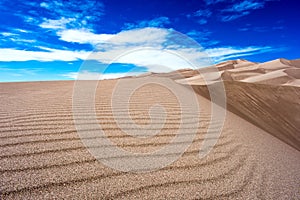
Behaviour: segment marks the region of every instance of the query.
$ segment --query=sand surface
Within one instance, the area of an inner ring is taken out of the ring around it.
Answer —
[[[192,112],[183,119],[188,120],[189,124],[184,126],[184,135],[196,130],[196,136],[192,143],[181,157],[175,162],[168,166],[152,172],[144,173],[120,172],[104,165],[93,157],[82,143],[74,125],[72,110],[73,81],[62,82],[0,83],[0,97],[1,101],[0,114],[0,191],[1,199],[149,199],[300,199],[300,152],[267,132],[227,110],[225,123],[217,143],[211,152],[203,159],[199,159],[199,150],[206,135],[206,131],[210,123],[211,111],[211,102],[204,97],[197,95],[200,109],[199,113]],[[111,103],[112,95],[116,85],[130,86],[139,79],[150,78],[146,77],[101,81],[98,86],[95,101],[95,107],[98,121],[106,135],[114,144],[130,152],[151,152],[161,148],[170,142],[180,127],[181,119],[181,108],[176,97],[171,91],[158,84],[148,84],[141,87],[132,94],[129,103],[130,120],[124,107],[117,107],[116,113],[124,126],[121,130],[114,119]],[[132,129],[130,119],[137,124],[146,126],[150,123],[155,124],[140,132],[145,135],[149,130],[160,131],[155,137],[145,138],[135,138],[128,136],[125,132]],[[165,121],[161,120],[161,115],[154,110],[152,114],[152,122],[148,112],[153,104],[159,104],[163,106],[166,112]],[[114,98],[121,105],[125,103],[122,95],[119,91]],[[174,87],[181,91],[188,90],[183,86],[173,81]],[[81,122],[88,127],[89,119]],[[218,126],[220,122],[212,122],[211,126]],[[88,116],[83,105],[82,113]],[[173,155],[161,154],[164,158]],[[208,135],[208,139],[217,139]],[[83,100],[88,97],[82,95]],[[163,75],[162,80],[167,79]],[[82,131],[92,131],[88,129]]]

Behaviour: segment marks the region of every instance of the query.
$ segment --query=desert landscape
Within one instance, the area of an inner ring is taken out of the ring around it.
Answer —
[[[300,60],[278,59],[263,63],[256,63],[239,59],[218,63],[215,71],[212,67],[180,70],[168,73],[148,73],[143,75],[99,81],[95,94],[95,105],[96,117],[106,137],[116,146],[129,152],[140,153],[153,152],[162,148],[173,140],[178,130],[183,130],[183,138],[196,131],[193,141],[176,161],[160,169],[137,173],[133,171],[124,172],[108,167],[95,158],[83,143],[74,120],[74,109],[73,98],[75,81],[57,81],[0,83],[0,193],[1,199],[300,199]],[[192,105],[181,105],[171,90],[162,86],[167,81],[173,89],[187,96],[194,93],[198,102],[199,112],[194,112]],[[86,109],[89,105],[74,108],[80,113],[83,134],[98,131],[90,128],[89,113]],[[210,87],[218,96],[219,82],[224,84],[227,105],[223,106],[211,101]],[[129,88],[139,81],[147,82],[132,93],[128,102],[124,100],[125,92],[115,92],[116,87]],[[204,141],[216,140],[217,142],[209,153],[203,158],[199,159],[199,152]],[[212,114],[212,104],[216,104],[220,112],[225,109],[226,116],[224,122],[211,120]],[[125,132],[136,131],[142,136],[147,136],[149,132],[158,132],[152,137],[132,137]],[[223,127],[219,136],[207,134],[209,128]],[[164,117],[159,110],[151,109],[154,104],[164,107]],[[157,155],[162,158],[173,157],[171,153]],[[173,143],[175,147],[187,142],[183,140]],[[105,157],[106,160],[120,159],[115,157]],[[81,95],[83,102],[89,95]],[[87,139],[96,141],[101,136]],[[136,129],[132,122],[142,128]],[[112,106],[112,98],[117,105]]]

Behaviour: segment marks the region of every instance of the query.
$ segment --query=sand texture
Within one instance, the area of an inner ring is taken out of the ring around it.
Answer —
[[[199,151],[205,138],[212,140],[216,139],[214,135],[206,135],[208,126],[217,127],[221,121],[211,121],[211,102],[205,97],[206,93],[205,86],[197,82],[198,78],[194,78],[192,86],[196,92],[196,96],[200,112],[193,112],[192,108],[180,105],[175,95],[168,89],[159,84],[151,83],[139,87],[131,96],[128,103],[124,99],[125,92],[115,92],[117,86],[128,88],[138,81],[151,78],[162,82],[167,81],[172,83],[172,87],[184,94],[194,93],[186,85],[190,79],[198,75],[192,70],[183,70],[184,77],[173,74],[171,78],[166,74],[146,74],[145,76],[103,81],[99,82],[95,97],[96,117],[106,136],[115,145],[127,151],[141,153],[152,152],[161,148],[172,141],[178,129],[183,129],[183,137],[196,130],[196,135],[192,143],[178,160],[162,169],[145,173],[122,172],[108,167],[96,160],[83,144],[77,132],[72,111],[73,81],[34,82],[30,83],[0,83],[0,90],[0,195],[0,199],[300,199],[300,153],[297,149],[299,145],[299,100],[299,87],[293,85],[297,79],[298,68],[289,62],[281,64],[276,61],[273,68],[263,65],[246,61],[231,61],[233,62],[218,66],[229,73],[230,81],[224,82],[231,111],[226,111],[226,119],[220,136],[213,150],[203,159],[199,159]],[[266,78],[257,78],[259,84],[249,77],[274,72],[274,70],[287,74],[290,79],[277,85],[273,81],[266,84]],[[158,135],[148,138],[133,138],[125,132],[135,130],[132,122],[145,128],[137,133],[144,135],[158,130]],[[89,129],[89,114],[85,109],[90,105],[75,108],[81,112],[83,132],[96,131]],[[151,108],[155,103],[164,106],[165,120],[159,111]],[[236,75],[236,70],[246,68],[249,74]],[[166,153],[158,156],[164,158],[174,156]],[[210,84],[215,84],[219,79],[214,76]],[[182,109],[186,109],[187,115],[182,119]],[[114,111],[118,118],[118,125],[114,118]],[[82,94],[82,101],[89,97]],[[189,122],[182,126],[181,120]],[[112,106],[113,99],[118,106]],[[260,74],[260,67],[264,71]],[[115,159],[113,156],[106,159]]]

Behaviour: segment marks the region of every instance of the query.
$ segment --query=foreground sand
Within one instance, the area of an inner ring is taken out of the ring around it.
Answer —
[[[186,135],[193,129],[197,128],[198,132],[194,141],[181,158],[171,165],[157,171],[141,174],[120,172],[104,166],[91,155],[82,143],[76,131],[74,124],[72,112],[72,96],[74,81],[64,82],[8,83],[0,83],[0,100],[0,187],[1,199],[51,199],[55,198],[78,199],[90,198],[101,199],[216,199],[300,199],[300,152],[268,133],[231,112],[227,112],[226,120],[220,137],[215,147],[205,159],[198,159],[199,152],[210,118],[210,102],[203,97],[198,96],[200,108],[200,117],[191,115],[190,128],[186,128]],[[130,101],[130,115],[137,124],[149,124],[148,108],[154,103],[159,103],[165,107],[167,114],[167,119],[163,129],[157,136],[149,139],[135,139],[127,136],[117,127],[113,118],[110,102],[112,92],[116,83],[124,85],[131,85],[135,79],[126,79],[101,81],[97,90],[96,103],[97,116],[107,136],[116,144],[129,151],[136,152],[148,152],[160,148],[171,140],[180,122],[180,108],[174,95],[168,90],[156,84],[145,85],[135,92]],[[153,122],[161,125],[160,116],[156,116]],[[125,110],[120,109],[116,111],[122,117]],[[174,82],[177,88],[181,90],[183,86]],[[199,119],[201,124],[198,128],[194,126]],[[128,119],[124,117],[124,125]]]

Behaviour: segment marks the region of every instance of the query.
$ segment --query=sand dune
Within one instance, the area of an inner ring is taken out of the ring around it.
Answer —
[[[213,79],[206,75],[208,82],[204,81],[201,75],[205,74],[205,69],[199,70],[200,75],[185,79],[175,80],[182,84],[193,85],[194,89],[204,96],[209,98],[208,90],[206,84],[215,84],[219,81],[224,81],[226,91],[228,108],[233,112],[263,129],[283,141],[300,150],[300,105],[299,101],[300,97],[300,81],[299,60],[294,60],[290,61],[282,58],[263,63],[255,63],[244,60],[228,61],[216,65],[219,71],[220,79]],[[212,73],[218,74],[216,71]]]
[[[181,157],[170,165],[155,171],[144,173],[121,172],[106,166],[94,158],[83,144],[77,132],[72,109],[74,81],[22,83],[0,83],[1,106],[0,111],[0,191],[1,199],[88,199],[207,199],[299,199],[300,173],[300,154],[298,150],[299,140],[299,101],[299,86],[270,85],[244,81],[231,74],[233,80],[225,81],[225,86],[231,111],[226,111],[226,119],[220,137],[212,151],[203,159],[199,159],[199,151],[206,137],[210,140],[216,140],[215,135],[206,135],[208,127],[219,127],[223,122],[211,121],[211,103],[206,97],[206,87],[198,82],[201,78],[198,72],[186,69],[178,73],[150,74],[140,77],[101,81],[96,89],[95,107],[97,120],[105,134],[115,145],[129,152],[153,152],[170,143],[175,136],[178,129],[182,129],[184,138],[196,130],[196,135],[192,143]],[[281,61],[275,61],[281,69],[241,60],[219,64],[220,76],[212,75],[210,84],[215,84],[226,71],[240,69],[250,72],[253,66],[270,70],[263,75],[278,70],[297,80],[298,73],[292,63],[286,68],[282,68],[285,64]],[[165,81],[170,82],[175,89],[186,96],[193,92],[184,84],[190,84],[199,95],[196,96],[200,111],[195,113],[194,107],[180,104],[171,90],[162,86]],[[90,113],[86,111],[89,105],[83,105],[77,108],[84,132],[98,131],[90,128]],[[117,87],[129,88],[135,85],[137,81],[153,80],[138,89],[130,96],[129,104],[125,101],[126,91],[113,93]],[[132,121],[143,128],[138,133],[142,136],[158,130],[158,135],[148,138],[134,138],[125,133],[136,129]],[[152,108],[155,103],[164,107],[166,116],[164,120],[160,111]],[[175,155],[167,153],[157,156],[166,159]],[[182,115],[182,109],[186,109],[187,115]],[[82,102],[89,96],[82,95]],[[116,159],[110,155],[107,160]],[[117,106],[112,106],[113,98]],[[129,113],[125,106],[129,105]],[[253,76],[259,76],[255,72]],[[90,140],[100,139],[96,137]]]

